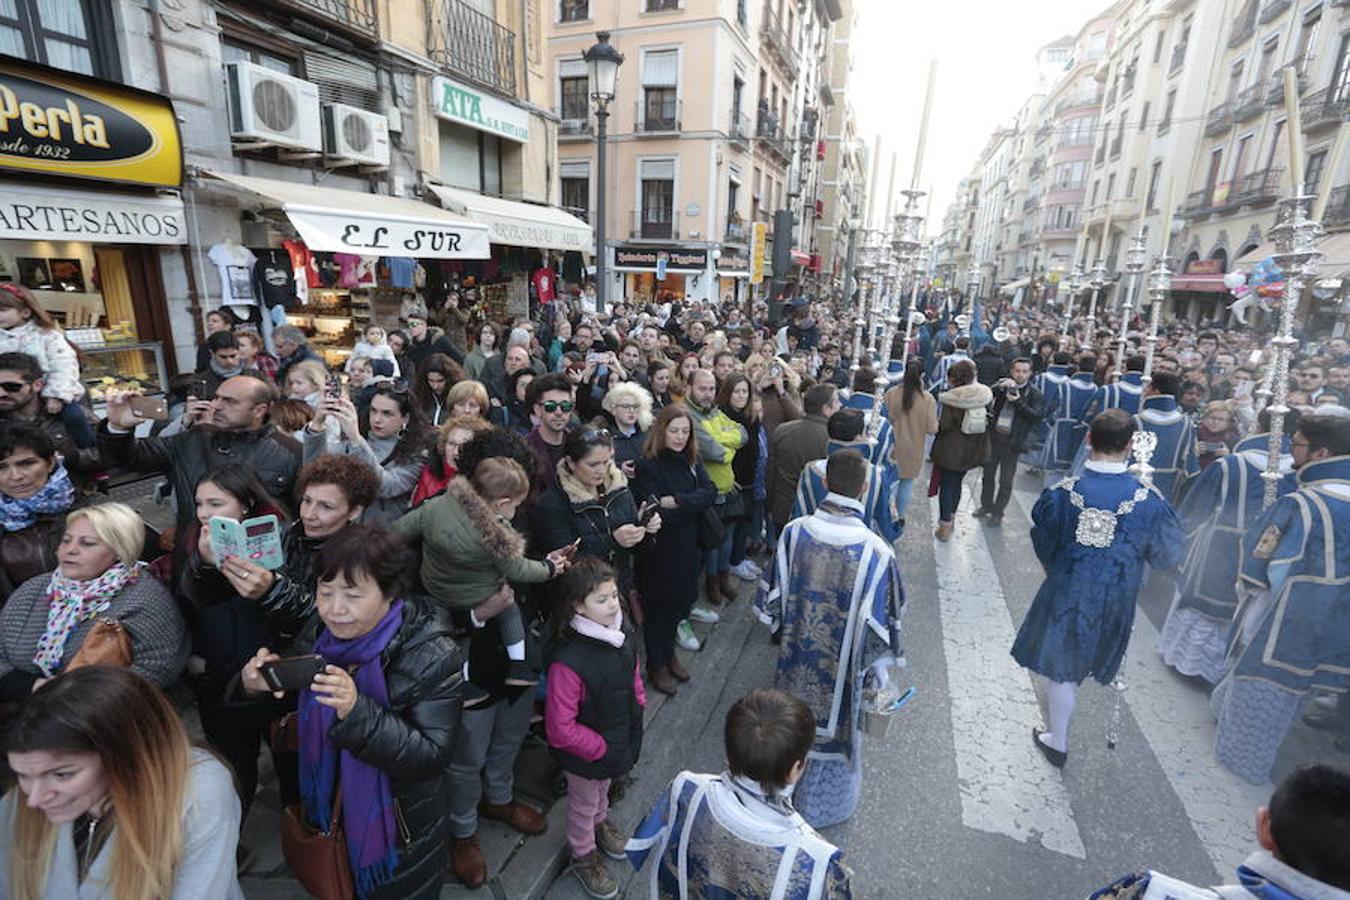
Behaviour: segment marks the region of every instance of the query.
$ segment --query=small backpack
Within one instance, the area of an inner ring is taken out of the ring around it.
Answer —
[[[964,414],[961,425],[961,434],[974,435],[984,434],[987,429],[988,412],[986,406],[967,409]]]

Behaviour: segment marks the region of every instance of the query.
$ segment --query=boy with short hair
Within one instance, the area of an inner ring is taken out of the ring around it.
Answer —
[[[716,776],[685,771],[676,776],[625,848],[635,868],[641,868],[649,852],[656,851],[650,882],[651,898],[729,896],[767,900],[813,900],[851,897],[850,872],[842,861],[841,852],[812,829],[791,806],[792,789],[804,771],[815,734],[815,718],[806,703],[780,690],[756,690],[737,701],[728,713],[724,732],[729,769]],[[793,875],[780,884],[778,872],[789,854]]]

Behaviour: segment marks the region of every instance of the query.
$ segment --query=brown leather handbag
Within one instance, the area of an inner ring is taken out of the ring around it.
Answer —
[[[283,811],[281,819],[281,845],[284,858],[298,881],[317,900],[351,900],[355,896],[353,879],[341,817],[342,809],[342,792],[339,784],[333,809],[330,831],[318,832],[305,821],[303,809],[298,805],[288,805]]]
[[[100,618],[86,636],[80,648],[63,670],[67,671],[86,666],[101,665],[126,668],[132,664],[132,644],[129,633],[118,621],[108,618]]]

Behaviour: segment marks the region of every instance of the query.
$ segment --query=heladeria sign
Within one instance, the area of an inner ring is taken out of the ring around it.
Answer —
[[[521,143],[529,141],[529,116],[526,111],[502,100],[445,77],[435,77],[432,86],[432,98],[435,114],[439,117]]]
[[[182,179],[182,154],[177,122],[169,99],[154,94],[0,56],[0,169],[163,187],[179,187]]]

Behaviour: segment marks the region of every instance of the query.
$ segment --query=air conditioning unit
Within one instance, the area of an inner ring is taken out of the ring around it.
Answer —
[[[324,150],[328,155],[367,165],[386,166],[390,163],[390,142],[387,116],[339,103],[330,103],[323,106],[323,122]]]
[[[231,137],[240,140],[261,141],[296,150],[318,151],[323,149],[318,88],[312,83],[245,61],[226,63],[231,123]]]

